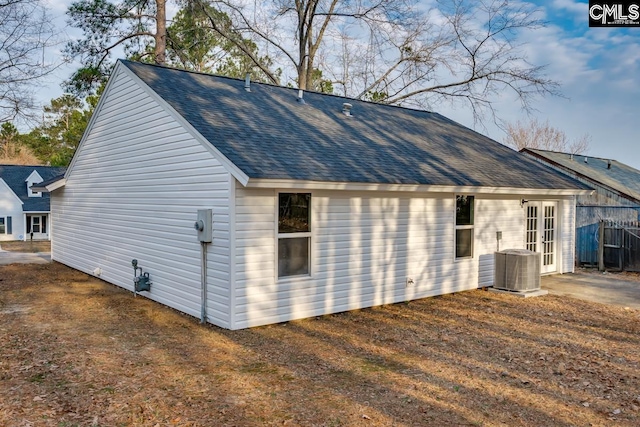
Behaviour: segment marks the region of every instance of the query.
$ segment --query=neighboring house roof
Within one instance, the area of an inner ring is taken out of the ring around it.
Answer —
[[[304,103],[297,101],[298,90],[261,83],[251,82],[250,93],[244,89],[245,82],[241,80],[126,61],[120,61],[166,102],[232,163],[251,179],[286,179],[307,181],[523,188],[532,189],[588,189],[584,185],[503,145],[436,113],[361,101],[343,97],[312,92],[304,92]],[[352,104],[351,117],[342,113],[344,102]]]
[[[640,170],[637,169],[612,159],[601,158],[582,155],[558,152],[536,149],[526,148],[520,151],[529,154],[564,170],[569,171],[579,177],[614,190],[640,202]]]
[[[43,166],[2,165],[0,165],[0,176],[23,203],[23,212],[48,212],[50,209],[50,195],[44,192],[41,197],[29,197],[26,182],[27,178],[35,171],[46,181],[65,172],[66,168]]]

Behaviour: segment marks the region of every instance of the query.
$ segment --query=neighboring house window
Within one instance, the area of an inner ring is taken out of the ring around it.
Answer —
[[[32,191],[31,186],[38,183],[31,182],[27,182],[28,197],[42,197],[42,193],[40,192],[36,192]]]
[[[27,233],[47,233],[47,215],[37,216],[33,216],[27,215]]]
[[[474,196],[457,195],[456,198],[456,228],[455,232],[456,254],[456,258],[469,258],[473,256],[474,226]]]
[[[30,230],[34,233],[40,233],[41,231],[40,217],[36,216],[35,216],[33,217],[32,218],[32,230]]]
[[[12,218],[13,217],[10,216],[6,217],[0,217],[0,234],[12,234]]]
[[[27,189],[28,193],[28,197],[42,197],[42,193],[40,192],[33,192],[31,189],[31,185],[43,182],[43,179],[37,171],[38,170],[33,170],[32,172],[26,180]]]
[[[278,277],[284,277],[310,274],[310,251],[311,229],[310,219],[311,205],[311,193],[279,193],[278,198]]]

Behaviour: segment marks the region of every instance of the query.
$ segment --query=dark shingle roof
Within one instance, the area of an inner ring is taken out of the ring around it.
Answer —
[[[49,192],[46,189],[47,186],[63,179],[65,175],[65,171],[62,171],[64,172],[60,174],[52,177],[32,186],[32,190],[34,190],[38,191],[38,189],[42,189],[46,192]]]
[[[250,178],[289,179],[314,181],[405,184],[567,189],[584,189],[584,185],[436,113],[372,103],[319,93],[305,92],[303,104],[296,101],[298,90],[251,82],[251,93],[244,90],[245,81],[126,61],[121,62],[170,105],[223,154]],[[352,104],[352,116],[348,117],[341,112],[344,101]]]
[[[521,151],[528,152],[535,156],[546,160],[565,169],[594,182],[610,188],[626,195],[640,202],[640,170],[637,169],[612,159],[601,158],[582,155],[574,155],[566,153],[527,148]]]
[[[50,211],[50,197],[49,193],[42,193],[42,197],[28,197],[28,193],[26,183],[27,178],[31,175],[34,170],[46,181],[65,172],[66,168],[43,166],[0,165],[0,176],[14,192],[23,202],[23,211],[26,212]]]

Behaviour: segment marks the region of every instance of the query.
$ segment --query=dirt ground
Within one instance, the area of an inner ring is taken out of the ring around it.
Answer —
[[[0,247],[2,250],[14,252],[26,252],[30,253],[51,252],[51,241],[6,241],[4,242],[0,242]]]
[[[0,420],[2,426],[546,426],[640,426],[640,311],[553,296],[526,299],[480,291],[475,291],[240,331],[229,331],[199,324],[197,320],[56,263],[44,265],[13,265],[0,267]]]

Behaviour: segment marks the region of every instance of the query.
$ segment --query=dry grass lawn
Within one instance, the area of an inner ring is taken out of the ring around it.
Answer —
[[[48,265],[13,265],[0,268],[0,425],[7,426],[443,426],[640,426],[640,312],[553,296],[525,299],[477,291],[234,332],[200,324],[195,319],[53,262]]]
[[[2,250],[16,252],[36,253],[43,252],[51,252],[51,241],[8,241],[0,242],[0,247]]]

